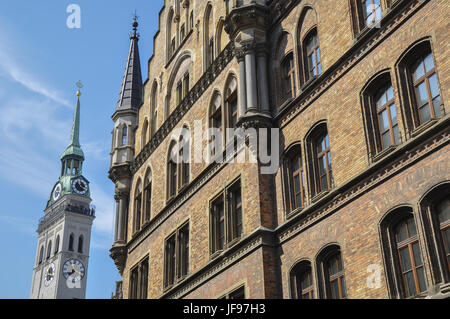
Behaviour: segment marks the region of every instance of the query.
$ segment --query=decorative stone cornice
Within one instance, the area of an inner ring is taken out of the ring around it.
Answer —
[[[161,127],[154,135],[150,141],[137,156],[132,164],[130,169],[133,174],[144,164],[151,155],[164,140],[180,121],[183,117],[197,101],[225,68],[233,58],[234,49],[234,45],[231,41],[217,58],[216,58],[211,66],[197,82],[177,108],[175,109]]]

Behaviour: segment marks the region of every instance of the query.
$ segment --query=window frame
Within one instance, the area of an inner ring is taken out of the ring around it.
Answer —
[[[186,221],[164,240],[164,275],[163,286],[164,290],[168,290],[189,276],[190,272],[190,221]],[[181,237],[187,233],[188,240],[184,244],[182,249]]]
[[[236,244],[244,235],[244,212],[242,197],[242,185],[240,177],[231,183],[218,195],[211,200],[209,205],[210,233],[209,237],[210,247],[210,258],[212,259],[218,256],[222,252]],[[223,225],[223,246],[221,243],[221,238],[220,234],[221,225]],[[239,193],[240,199],[240,204],[233,202],[237,199],[236,193]],[[216,208],[221,207],[221,211]]]
[[[405,120],[404,119],[406,133],[408,137],[412,137],[420,133],[445,115],[445,108],[442,99],[442,90],[439,78],[439,71],[437,66],[431,38],[427,37],[416,42],[409,47],[402,55],[396,64],[396,71],[398,76],[402,110]],[[419,118],[417,98],[412,75],[412,69],[414,64],[420,59],[422,59],[430,54],[432,56],[437,83],[437,88],[439,92],[439,96],[441,101],[440,108],[440,117],[436,118],[431,118],[431,109],[434,106],[427,104],[430,111],[430,119],[426,122],[422,123]]]
[[[302,41],[302,47],[303,59],[302,64],[304,67],[304,78],[306,83],[320,76],[323,70],[322,65],[322,59],[320,51],[320,43],[318,33],[318,26],[313,26],[305,35]],[[317,43],[312,50],[308,51],[307,46],[310,38],[315,39]],[[314,55],[314,68],[311,68],[309,57]],[[317,70],[316,74],[311,76],[311,70]],[[320,65],[320,71],[318,70]]]
[[[335,244],[331,244],[326,247],[322,249],[317,258],[317,267],[319,286],[319,294],[320,298],[332,299],[331,284],[334,281],[338,280],[339,294],[339,299],[345,299],[348,297],[347,290],[347,286],[345,278],[345,266],[343,260],[343,256],[342,251],[339,245]],[[329,262],[338,255],[338,260],[340,260],[340,264],[342,268],[338,272],[334,274],[330,274],[329,267]]]
[[[283,59],[281,63],[282,84],[283,94],[283,101],[285,101],[296,96],[296,90],[297,92],[296,83],[296,72],[295,67],[294,56],[293,52],[289,52]]]

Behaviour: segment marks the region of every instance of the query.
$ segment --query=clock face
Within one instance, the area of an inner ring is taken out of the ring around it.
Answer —
[[[53,280],[55,276],[55,272],[56,268],[54,264],[53,263],[49,265],[44,275],[44,284],[45,286],[49,286],[52,281]]]
[[[84,266],[81,261],[80,261],[76,259],[69,259],[64,263],[63,268],[63,274],[65,278],[70,280],[74,283],[79,281],[82,280],[85,274],[85,270]]]
[[[87,193],[88,189],[88,185],[86,181],[83,179],[81,178],[77,178],[73,180],[72,185],[72,189],[78,194],[83,195]]]
[[[58,183],[55,187],[53,193],[53,200],[56,201],[60,196],[62,192],[62,187],[61,183]]]

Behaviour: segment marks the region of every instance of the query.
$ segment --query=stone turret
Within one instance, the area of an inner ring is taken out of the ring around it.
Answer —
[[[135,143],[134,136],[138,121],[138,110],[142,103],[142,96],[143,88],[138,43],[139,40],[137,16],[136,15],[133,24],[133,31],[130,35],[130,48],[116,109],[112,117],[114,124],[114,128],[112,132],[112,139],[111,160],[109,174],[109,178],[115,183],[115,198],[116,202],[115,227],[114,243],[111,249],[111,255],[121,275],[126,261],[126,250],[128,204],[130,197],[130,192],[132,173],[131,175],[130,166],[134,158]]]

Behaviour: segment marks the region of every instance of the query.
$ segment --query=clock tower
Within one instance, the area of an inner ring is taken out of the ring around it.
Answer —
[[[79,142],[80,116],[80,99],[81,93],[78,89],[70,143],[61,157],[61,169],[60,176],[53,188],[44,211],[44,217],[40,219],[37,231],[38,239],[30,296],[33,299],[85,299],[91,230],[92,224],[95,217],[95,210],[91,205],[89,182],[82,174],[83,163],[85,158]],[[82,86],[80,82],[76,84],[80,90]]]

